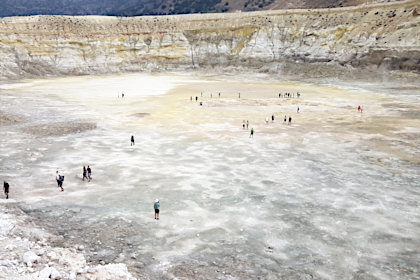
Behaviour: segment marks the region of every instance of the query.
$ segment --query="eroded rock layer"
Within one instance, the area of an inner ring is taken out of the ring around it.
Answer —
[[[203,68],[249,68],[263,71],[299,73],[306,72],[315,75],[333,75],[340,71],[349,71],[361,69],[388,71],[393,70],[418,73],[420,69],[420,22],[418,1],[401,2],[337,9],[303,10],[288,10],[245,13],[123,18],[91,16],[84,17],[50,16],[0,18],[0,78],[4,79],[53,75],[74,75],[159,70],[177,70]]]

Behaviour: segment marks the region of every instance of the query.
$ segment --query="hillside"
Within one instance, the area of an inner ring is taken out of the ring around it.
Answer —
[[[124,1],[106,0],[3,0],[0,4],[0,17],[13,16],[42,15],[104,15],[127,16],[154,15],[186,14],[195,13],[223,12],[252,11],[280,9],[293,9],[297,8],[301,9],[330,8],[359,5],[364,3],[381,2],[390,2],[390,0],[342,0],[338,1],[334,0],[230,0],[128,0]]]
[[[347,8],[316,10],[283,10],[257,12],[196,15],[152,16],[129,18],[94,16],[80,17],[54,16],[13,17],[0,19],[0,79],[14,79],[29,77],[127,72],[134,71],[181,71],[191,69],[209,69],[224,71],[228,68],[242,70],[297,74],[303,76],[316,76],[361,75],[365,78],[370,77],[362,71],[379,74],[391,71],[420,73],[420,32],[419,1],[411,1]]]

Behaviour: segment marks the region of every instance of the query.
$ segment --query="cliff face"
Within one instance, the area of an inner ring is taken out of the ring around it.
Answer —
[[[91,16],[85,17],[43,16],[4,18],[0,19],[0,77],[4,79],[52,75],[66,75],[158,70],[176,70],[214,67],[251,68],[260,71],[289,72],[312,71],[324,75],[332,75],[337,71],[356,69],[393,70],[420,72],[420,21],[418,0],[387,4],[328,10],[295,10],[243,13],[124,18]]]

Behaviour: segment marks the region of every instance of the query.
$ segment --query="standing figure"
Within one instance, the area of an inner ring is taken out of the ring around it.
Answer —
[[[265,120],[266,124],[268,124],[269,120],[269,118],[267,116]]]
[[[247,119],[246,124],[246,129],[248,130],[249,125],[249,121]]]
[[[245,125],[245,121],[244,119],[242,125],[243,129],[245,129],[246,123]]]
[[[220,91],[218,94],[218,95],[220,99],[221,94]]]
[[[88,180],[86,167],[84,165],[83,167],[83,180],[82,178],[83,182],[85,178]]]
[[[90,167],[89,164],[87,168],[88,182],[92,181],[91,180],[91,174],[92,172]]]
[[[253,138],[254,133],[254,129],[252,128],[251,127],[250,136],[249,138]]]
[[[198,100],[198,96],[195,97],[196,103]]]
[[[63,186],[64,176],[60,175],[58,171],[56,171],[56,178],[58,186],[59,187],[61,188],[61,191],[65,191],[64,190]]]
[[[275,118],[273,114],[272,116],[272,121],[273,123]]]
[[[299,110],[299,105],[297,108],[297,113],[299,113],[300,109]]]
[[[131,137],[131,146],[135,145],[135,142],[133,134]]]
[[[291,124],[292,118],[293,117],[289,116],[289,126]]]
[[[9,197],[9,186],[8,182],[4,181],[4,192],[6,196],[6,199],[10,198]]]
[[[287,121],[287,116],[285,114],[284,119],[284,125]]]
[[[160,204],[158,199],[156,199],[154,205],[154,210],[155,214],[154,218],[158,220],[159,220],[159,212],[160,212],[159,210]]]
[[[240,93],[238,93],[238,98],[240,98]]]

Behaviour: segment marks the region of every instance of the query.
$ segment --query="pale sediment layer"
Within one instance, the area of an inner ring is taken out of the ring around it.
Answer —
[[[276,81],[276,76],[254,74],[251,78],[245,75],[195,77],[170,74],[133,75],[71,77],[32,81],[8,87],[0,97],[0,111],[26,117],[24,122],[7,126],[0,140],[0,174],[12,185],[11,199],[16,199],[26,215],[19,214],[26,224],[33,223],[51,235],[45,242],[51,251],[66,251],[64,259],[75,263],[82,256],[91,266],[124,263],[132,275],[140,279],[320,279],[415,279],[419,277],[420,220],[419,165],[420,130],[418,126],[420,102],[417,88],[410,84],[394,95],[395,84],[370,84],[361,89],[345,83],[341,86]],[[22,137],[22,127],[56,122],[71,123],[78,120],[97,124],[97,128],[79,133],[45,136],[26,134]],[[23,277],[40,272],[44,266],[36,264],[32,273],[23,262],[23,249],[7,255],[5,245],[0,250],[4,261],[11,261],[23,270],[15,272]],[[94,179],[90,182],[82,181],[82,165],[91,165]],[[64,192],[60,192],[54,179],[57,168],[65,177]],[[70,275],[70,269],[56,260],[49,265],[63,275]],[[161,220],[153,220],[153,202],[157,197],[161,202]],[[290,98],[278,97],[279,92],[296,94]],[[136,146],[130,146],[130,135],[135,135]],[[284,123],[284,115],[293,119],[291,124]],[[42,244],[24,244],[36,250]],[[250,122],[249,128],[242,129],[242,121]],[[265,123],[265,118],[275,116],[274,122]],[[0,273],[10,272],[0,263]],[[88,268],[79,278],[89,278]],[[250,128],[255,128],[254,139],[249,136]],[[19,242],[12,237],[3,242]],[[152,96],[157,91],[166,95]],[[49,262],[48,254],[41,263]],[[361,104],[363,112],[356,110]]]
[[[96,74],[126,72],[178,70],[211,68],[217,71],[225,71],[227,67],[241,71],[257,71],[296,75],[303,77],[334,77],[339,76],[369,79],[396,72],[397,76],[419,72],[420,43],[420,22],[418,1],[403,1],[394,3],[370,5],[350,8],[309,10],[286,10],[246,13],[164,16],[154,16],[126,18],[91,16],[84,17],[44,16],[4,18],[0,19],[0,79],[15,79],[25,77],[42,77],[46,76]],[[419,78],[415,75],[411,79]]]

